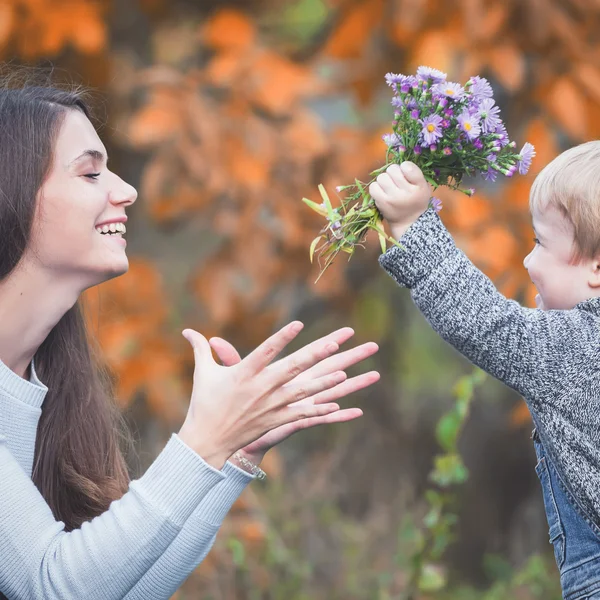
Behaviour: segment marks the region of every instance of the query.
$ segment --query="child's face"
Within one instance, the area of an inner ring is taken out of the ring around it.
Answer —
[[[537,210],[532,213],[535,246],[531,253],[524,259],[524,265],[538,292],[536,302],[539,308],[544,310],[557,309],[571,309],[578,303],[598,295],[597,289],[591,284],[597,262],[585,258],[578,262],[573,261],[575,247],[574,242],[574,229],[572,223],[556,208],[549,206],[541,210]]]

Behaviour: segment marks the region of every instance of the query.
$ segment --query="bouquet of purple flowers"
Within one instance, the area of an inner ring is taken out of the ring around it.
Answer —
[[[418,165],[434,190],[442,185],[469,195],[474,195],[474,188],[464,189],[460,187],[463,177],[481,174],[487,181],[495,181],[499,173],[510,178],[518,171],[521,175],[527,173],[535,153],[534,147],[527,142],[517,154],[515,142],[510,141],[494,100],[492,88],[486,79],[478,76],[471,77],[464,86],[447,80],[446,74],[432,68],[420,66],[415,76],[388,73],[385,80],[395,92],[391,102],[395,110],[392,132],[383,136],[387,149],[385,165],[371,173],[373,181],[392,164],[411,161]],[[368,230],[375,230],[379,235],[382,251],[386,250],[387,242],[400,246],[398,242],[386,234],[382,225],[382,217],[368,191],[369,185],[356,179],[354,184],[336,187],[336,191],[346,194],[339,207],[334,208],[323,186],[318,186],[323,202],[318,204],[306,198],[302,199],[308,206],[327,219],[327,223],[309,247],[311,263],[315,252],[326,260],[319,276],[328,268],[340,251],[353,255],[356,246],[362,246]],[[432,197],[431,204],[436,210],[441,210],[441,200]]]

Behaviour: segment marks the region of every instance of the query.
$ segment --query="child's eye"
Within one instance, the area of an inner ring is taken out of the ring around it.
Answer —
[[[539,239],[536,237],[534,237],[533,240],[536,245],[539,245],[540,243]]]
[[[84,177],[91,179],[96,180],[100,173],[98,172],[99,173],[95,173],[85,174]]]

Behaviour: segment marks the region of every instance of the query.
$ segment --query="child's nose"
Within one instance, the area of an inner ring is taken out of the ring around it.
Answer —
[[[529,253],[524,259],[523,263],[524,267],[528,270],[529,269],[528,265],[530,261],[532,254],[533,253]]]

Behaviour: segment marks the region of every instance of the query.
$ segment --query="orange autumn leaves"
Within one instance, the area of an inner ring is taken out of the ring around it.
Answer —
[[[109,1],[99,0],[1,0],[0,5],[0,55],[4,61],[16,55],[27,60],[55,56],[68,47],[72,47],[78,52],[85,54],[94,54],[104,50],[107,42],[107,26],[105,16]]]

